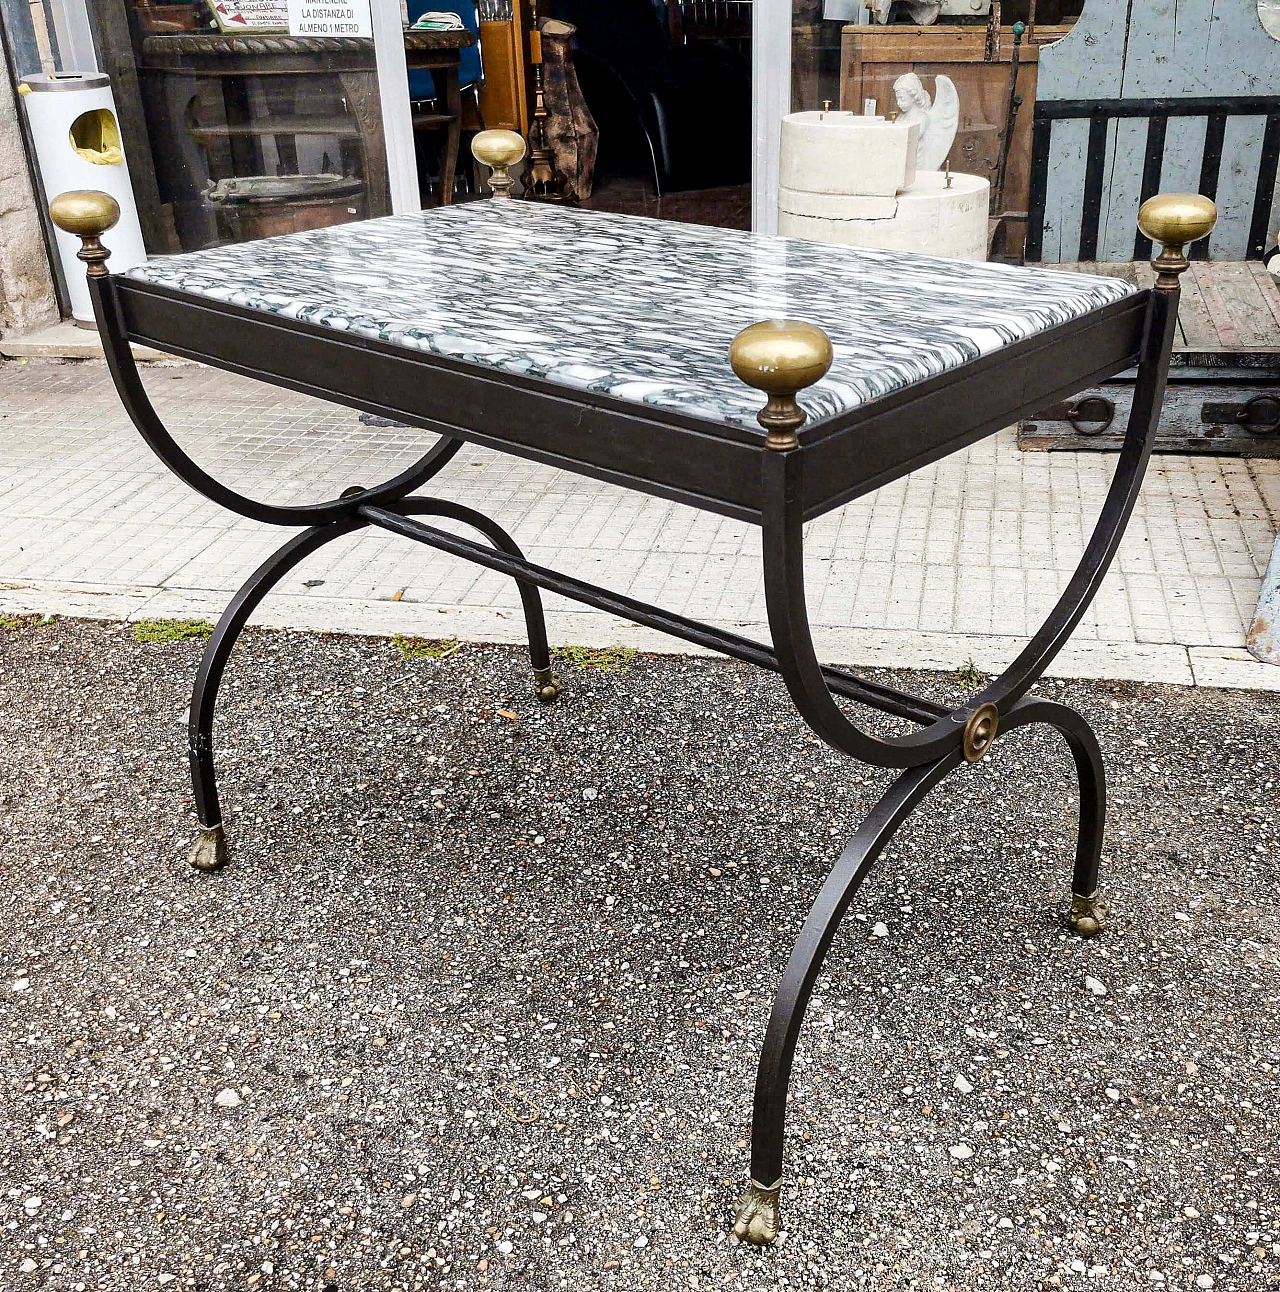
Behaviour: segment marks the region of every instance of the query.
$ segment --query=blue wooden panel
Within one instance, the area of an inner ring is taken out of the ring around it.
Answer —
[[[1214,259],[1245,259],[1261,156],[1265,117],[1234,117],[1228,119],[1216,200],[1219,210],[1219,221],[1210,239],[1210,256]]]
[[[1110,136],[1106,186],[1104,188],[1098,252],[1098,259],[1105,261],[1126,261],[1133,257],[1137,210],[1141,202],[1141,186],[1149,123],[1145,118],[1115,120]]]
[[[1145,0],[1132,4],[1132,18],[1124,62],[1123,97],[1223,95],[1236,97],[1277,92],[1280,87],[1280,45],[1265,32],[1258,15],[1256,0]]]
[[[1112,98],[1121,97],[1126,34],[1131,0],[1086,0],[1082,14],[1068,35],[1060,41],[1040,47],[1037,77],[1037,100],[1058,100]]]
[[[1175,117],[1168,120],[1161,189],[1166,192],[1194,192],[1198,189],[1207,123],[1206,118],[1188,117]]]
[[[1037,101],[1207,97],[1221,99],[1280,94],[1280,43],[1261,25],[1256,0],[1087,0],[1081,17],[1068,38],[1040,50]],[[1216,194],[1202,171],[1207,125],[1206,118],[1172,117],[1168,121],[1160,184],[1160,191],[1211,191],[1222,212],[1209,249],[1215,258],[1241,258],[1246,255],[1266,123],[1260,118],[1227,117]],[[1097,254],[1102,259],[1127,259],[1133,254],[1133,228],[1140,197],[1147,133],[1145,120],[1114,122],[1108,132]],[[1043,260],[1077,260],[1080,212],[1084,199],[1086,121],[1055,123],[1046,209]]]
[[[1082,15],[1065,39],[1040,48],[1037,78],[1037,100],[1119,98],[1122,92],[1123,56],[1129,0],[1087,0]],[[1046,200],[1044,240],[1041,259],[1045,263],[1078,262],[1089,123],[1081,119],[1054,122]],[[1099,228],[1105,228],[1105,207]]]
[[[1044,263],[1073,263],[1079,260],[1078,250],[1081,228],[1085,162],[1089,124],[1086,120],[1069,120],[1054,123],[1053,127],[1047,190],[1042,259]]]

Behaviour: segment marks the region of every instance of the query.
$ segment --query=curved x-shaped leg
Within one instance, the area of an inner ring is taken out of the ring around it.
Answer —
[[[202,495],[236,513],[262,522],[292,526],[322,524],[353,517],[358,507],[375,503],[386,505],[408,495],[438,473],[462,447],[462,440],[443,435],[417,462],[398,475],[374,487],[352,486],[338,498],[315,504],[283,505],[262,502],[233,490],[210,475],[178,445],[157,414],[141,380],[109,277],[89,277],[88,282],[107,364],[124,407],[145,442],[175,475]]]
[[[1019,699],[1035,684],[1083,617],[1105,575],[1137,499],[1158,426],[1168,363],[1176,330],[1178,291],[1157,290],[1151,293],[1144,341],[1124,444],[1107,497],[1077,569],[1047,619],[1013,663],[965,708],[937,718],[922,730],[886,739],[867,734],[849,719],[833,698],[814,649],[806,606],[803,560],[803,455],[796,451],[764,453],[762,533],[767,613],[780,668],[795,705],[809,726],[831,746],[864,762],[891,767],[924,766],[966,743],[980,756]]]
[[[736,1213],[734,1230],[739,1238],[757,1245],[773,1242],[779,1230],[786,1105],[795,1048],[813,987],[835,934],[864,878],[903,822],[926,796],[964,760],[963,752],[958,749],[929,764],[903,771],[858,828],[823,885],[796,940],[773,1005],[759,1062],[753,1108],[751,1180]],[[1049,723],[1064,735],[1075,761],[1080,791],[1080,815],[1073,880],[1072,925],[1083,935],[1102,931],[1096,887],[1105,813],[1105,779],[1098,742],[1085,720],[1066,706],[1034,698],[1014,706],[1004,721],[1004,731],[1035,722]]]
[[[188,858],[193,866],[206,871],[219,869],[229,861],[218,793],[212,743],[214,715],[219,688],[232,648],[254,609],[285,574],[324,544],[363,528],[368,522],[357,516],[307,529],[280,548],[251,575],[226,608],[206,646],[193,689],[189,721],[189,752],[194,798],[201,831]],[[526,621],[530,656],[539,698],[545,703],[553,702],[561,694],[561,684],[550,668],[550,655],[540,594],[535,584],[517,579]],[[404,515],[423,514],[444,516],[475,528],[498,549],[521,558],[522,554],[515,542],[497,523],[465,506],[442,500],[408,499],[394,504],[394,509]]]

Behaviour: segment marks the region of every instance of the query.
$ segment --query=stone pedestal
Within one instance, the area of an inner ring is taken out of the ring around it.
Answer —
[[[986,259],[990,183],[984,178],[952,172],[949,189],[943,172],[919,172],[905,189],[892,198],[793,190],[785,187],[780,190],[778,234],[828,243],[869,247],[980,261]]]
[[[911,183],[916,173],[915,157],[919,138],[919,124],[890,122],[882,118],[860,116],[846,112],[809,112],[790,113],[782,121],[780,164],[780,185],[786,189],[802,192],[863,196],[891,197]]]

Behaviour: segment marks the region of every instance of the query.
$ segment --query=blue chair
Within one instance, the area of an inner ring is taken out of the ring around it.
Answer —
[[[475,118],[480,118],[476,87],[483,77],[479,40],[479,23],[475,0],[409,0],[407,8],[411,24],[430,10],[456,14],[464,27],[476,36],[476,44],[460,51],[457,69],[458,92],[451,89],[452,69],[445,82],[425,68],[410,69],[408,74],[413,126],[420,176],[425,179],[434,169],[439,175],[437,200],[442,204],[452,203],[454,182],[462,140],[462,123],[465,113],[461,96],[469,90],[473,98]],[[426,147],[427,138],[442,129],[446,131],[444,145],[437,149]],[[467,171],[473,192],[479,187],[473,163]]]
[[[477,36],[477,44],[460,52],[459,88],[464,91],[480,82],[483,76],[479,39],[479,22],[475,0],[409,0],[407,7],[410,26],[427,11],[435,11],[456,13],[466,28]],[[429,70],[410,70],[409,75],[409,97],[413,102],[436,99],[437,95],[434,79]]]

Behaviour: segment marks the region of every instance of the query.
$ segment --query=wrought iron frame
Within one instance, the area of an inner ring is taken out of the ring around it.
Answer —
[[[258,567],[229,604],[207,645],[196,680],[190,714],[190,756],[200,834],[191,859],[201,869],[215,869],[228,860],[213,758],[213,721],[218,689],[231,649],[254,608],[286,572],[322,546],[367,527],[380,528],[513,577],[520,590],[540,698],[556,700],[539,589],[550,591],[781,674],[804,721],[826,742],[851,757],[900,772],[836,860],[795,941],[767,1026],[755,1087],[750,1188],[739,1209],[735,1231],[748,1242],[769,1242],[778,1232],[786,1102],[794,1051],[816,977],[850,902],[880,853],[918,804],[962,763],[980,761],[999,734],[1034,723],[1050,724],[1064,736],[1076,764],[1080,806],[1069,924],[1085,936],[1105,927],[1097,879],[1105,816],[1105,772],[1097,740],[1082,716],[1065,706],[1028,694],[1085,613],[1118,546],[1138,494],[1157,426],[1177,318],[1177,278],[1166,274],[1156,288],[849,414],[800,431],[784,452],[758,435],[492,372],[110,276],[87,241],[91,291],[110,370],[127,411],[146,442],[176,475],[205,497],[242,516],[282,526],[307,526]],[[1136,364],[1138,373],[1128,430],[1111,487],[1077,570],[1044,624],[1005,672],[959,709],[945,706],[819,663],[805,607],[802,524],[808,519],[989,434],[1046,402]],[[766,600],[772,647],[531,563],[502,529],[480,513],[447,501],[411,496],[451,461],[465,440],[482,443],[753,521],[762,528]],[[260,503],[214,479],[185,453],[159,419],[145,392],[129,346],[132,340],[442,432],[441,441],[412,467],[375,487],[354,486],[335,499],[306,506]],[[919,730],[887,738],[868,733],[849,718],[838,698],[911,721]],[[487,545],[425,523],[422,516],[448,518],[478,530]]]

